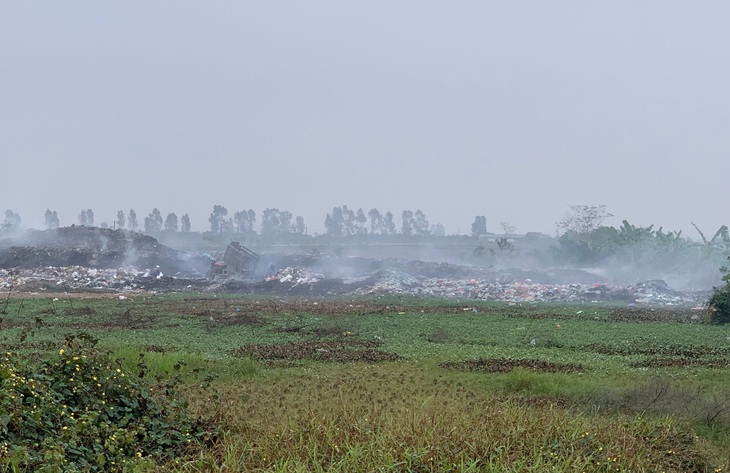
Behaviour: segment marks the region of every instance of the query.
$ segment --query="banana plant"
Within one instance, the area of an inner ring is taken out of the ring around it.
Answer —
[[[726,225],[722,225],[715,233],[712,238],[708,240],[700,229],[692,222],[691,222],[693,226],[699,234],[702,241],[701,247],[706,258],[707,257],[712,257],[718,254],[728,257],[728,250],[730,250],[730,233]]]

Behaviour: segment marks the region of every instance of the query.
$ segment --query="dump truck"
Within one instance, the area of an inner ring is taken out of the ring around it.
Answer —
[[[226,249],[222,259],[214,261],[211,266],[209,277],[251,276],[254,272],[259,260],[259,255],[235,241],[230,243]]]

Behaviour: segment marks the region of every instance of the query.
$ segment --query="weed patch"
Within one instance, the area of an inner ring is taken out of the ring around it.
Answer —
[[[504,373],[519,368],[545,373],[577,373],[585,371],[581,364],[563,363],[554,363],[542,360],[528,359],[509,359],[501,358],[481,359],[473,360],[449,362],[440,363],[440,367],[465,371],[470,371],[490,373]]]
[[[644,323],[651,322],[680,322],[685,323],[700,322],[700,319],[695,312],[687,309],[668,309],[664,308],[660,309],[646,308],[621,308],[612,310],[608,317],[608,321],[633,322],[640,322]]]
[[[428,342],[433,343],[445,343],[450,342],[453,338],[449,331],[442,327],[441,327],[426,335],[424,337]]]
[[[399,358],[398,354],[385,352],[377,349],[382,343],[377,341],[365,341],[345,336],[335,339],[295,342],[291,342],[279,344],[249,344],[243,346],[233,353],[237,356],[249,357],[260,360],[313,360],[343,362],[364,361],[368,362],[387,361],[395,361]]]
[[[722,359],[708,359],[674,358],[650,358],[645,360],[629,363],[629,366],[637,368],[664,368],[675,367],[682,368],[691,367],[714,368],[718,369],[730,367],[730,360]]]
[[[69,316],[90,316],[96,314],[96,310],[89,306],[83,306],[81,307],[69,307],[64,309],[63,314]]]
[[[626,343],[619,345],[613,345],[598,343],[577,346],[573,348],[574,350],[598,353],[608,355],[618,355],[622,356],[639,355],[651,355],[674,356],[685,358],[701,358],[711,356],[730,356],[730,347],[720,347],[705,345],[695,345],[691,346],[685,345],[667,344],[657,345],[644,342],[639,343]]]

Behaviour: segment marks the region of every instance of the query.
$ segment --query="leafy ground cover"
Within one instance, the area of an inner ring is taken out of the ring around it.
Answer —
[[[730,463],[730,386],[730,327],[700,324],[701,313],[688,309],[637,308],[588,304],[510,304],[393,297],[367,298],[276,298],[175,294],[163,296],[139,295],[123,299],[9,298],[0,309],[0,353],[9,352],[24,363],[59,355],[67,335],[82,331],[93,337],[116,365],[150,392],[175,377],[177,390],[171,398],[186,405],[185,417],[210,419],[222,432],[213,444],[198,443],[167,457],[148,454],[127,470],[216,471],[725,471]],[[0,448],[0,461],[9,464],[10,453]],[[120,461],[137,453],[131,450],[121,453]],[[61,425],[52,420],[49,432]]]

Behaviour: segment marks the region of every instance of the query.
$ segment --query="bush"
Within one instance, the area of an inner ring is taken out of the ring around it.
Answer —
[[[708,301],[708,318],[710,323],[715,324],[726,324],[730,323],[730,270],[726,267],[723,266],[720,270],[724,275],[722,279],[725,283],[722,287],[715,287]]]
[[[0,466],[0,470],[51,471],[121,471],[133,465],[150,465],[190,453],[202,442],[212,439],[216,433],[205,420],[188,418],[185,403],[174,399],[174,383],[170,382],[149,388],[123,370],[120,363],[112,361],[108,353],[96,348],[96,340],[86,334],[68,336],[58,351],[33,359],[10,352],[0,355]]]

